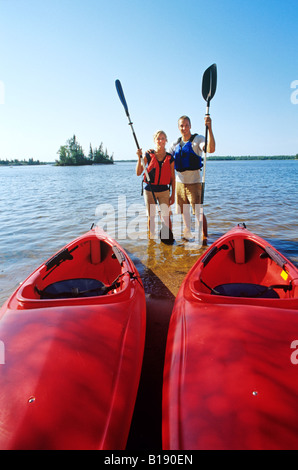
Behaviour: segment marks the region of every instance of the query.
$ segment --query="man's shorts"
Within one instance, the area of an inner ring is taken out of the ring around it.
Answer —
[[[197,204],[201,204],[202,194],[202,183],[184,184],[185,183],[176,182],[176,202],[178,214],[183,212],[183,205],[191,205],[193,213],[195,214],[195,208]]]

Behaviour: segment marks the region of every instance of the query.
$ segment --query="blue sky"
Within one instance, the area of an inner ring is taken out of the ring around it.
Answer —
[[[297,24],[298,8],[296,0],[236,0],[126,0],[0,0],[0,159],[29,158],[51,161],[56,159],[58,150],[74,133],[87,155],[90,143],[95,147],[102,143],[116,160],[136,158],[136,148],[127,119],[115,89],[115,79],[121,81],[139,142],[145,150],[153,146],[152,136],[156,130],[162,129],[168,134],[169,144],[178,137],[177,118],[184,113],[191,117],[193,132],[204,133],[205,102],[200,94],[203,71],[213,63],[218,65],[218,85],[210,109],[217,146],[215,155],[273,155],[298,154],[298,119],[297,88],[291,88],[291,84],[298,80],[297,46],[298,42]]]

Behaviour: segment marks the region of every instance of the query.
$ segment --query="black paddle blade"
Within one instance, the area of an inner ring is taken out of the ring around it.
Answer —
[[[207,103],[209,103],[213,97],[216,91],[217,83],[217,68],[216,64],[212,64],[208,69],[206,69],[203,75],[202,84],[202,93],[203,97]]]
[[[124,107],[125,111],[128,117],[129,115],[128,108],[124,94],[120,80],[117,79],[115,82],[116,89],[121,102]]]
[[[163,243],[169,245],[173,245],[175,241],[172,231],[168,226],[163,223],[160,231],[160,238]]]

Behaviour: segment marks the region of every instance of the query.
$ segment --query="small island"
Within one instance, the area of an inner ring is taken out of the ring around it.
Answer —
[[[88,156],[85,155],[81,146],[77,141],[76,137],[74,134],[73,137],[67,140],[66,144],[60,147],[58,151],[59,159],[60,160],[56,160],[56,165],[61,166],[77,166],[82,165],[105,164],[114,164],[113,155],[109,157],[107,150],[103,151],[103,144],[101,143],[99,147],[92,149],[91,143]]]
[[[108,155],[107,149],[103,150],[103,143],[97,148],[92,149],[91,143],[88,156],[85,155],[81,146],[77,141],[76,137],[74,134],[71,139],[68,139],[65,145],[61,146],[58,151],[59,159],[54,162],[41,162],[32,158],[28,160],[22,159],[14,159],[10,160],[6,159],[0,159],[0,166],[9,166],[42,165],[53,164],[57,166],[75,166],[82,165],[105,164],[114,164],[113,155]]]

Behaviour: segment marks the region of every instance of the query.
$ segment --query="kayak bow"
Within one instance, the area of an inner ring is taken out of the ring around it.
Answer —
[[[104,232],[97,228],[73,241],[29,276],[3,306],[0,312],[0,337],[5,347],[5,363],[0,366],[0,449],[125,449],[140,377],[145,337],[145,296],[143,287],[135,266],[121,247]]]

